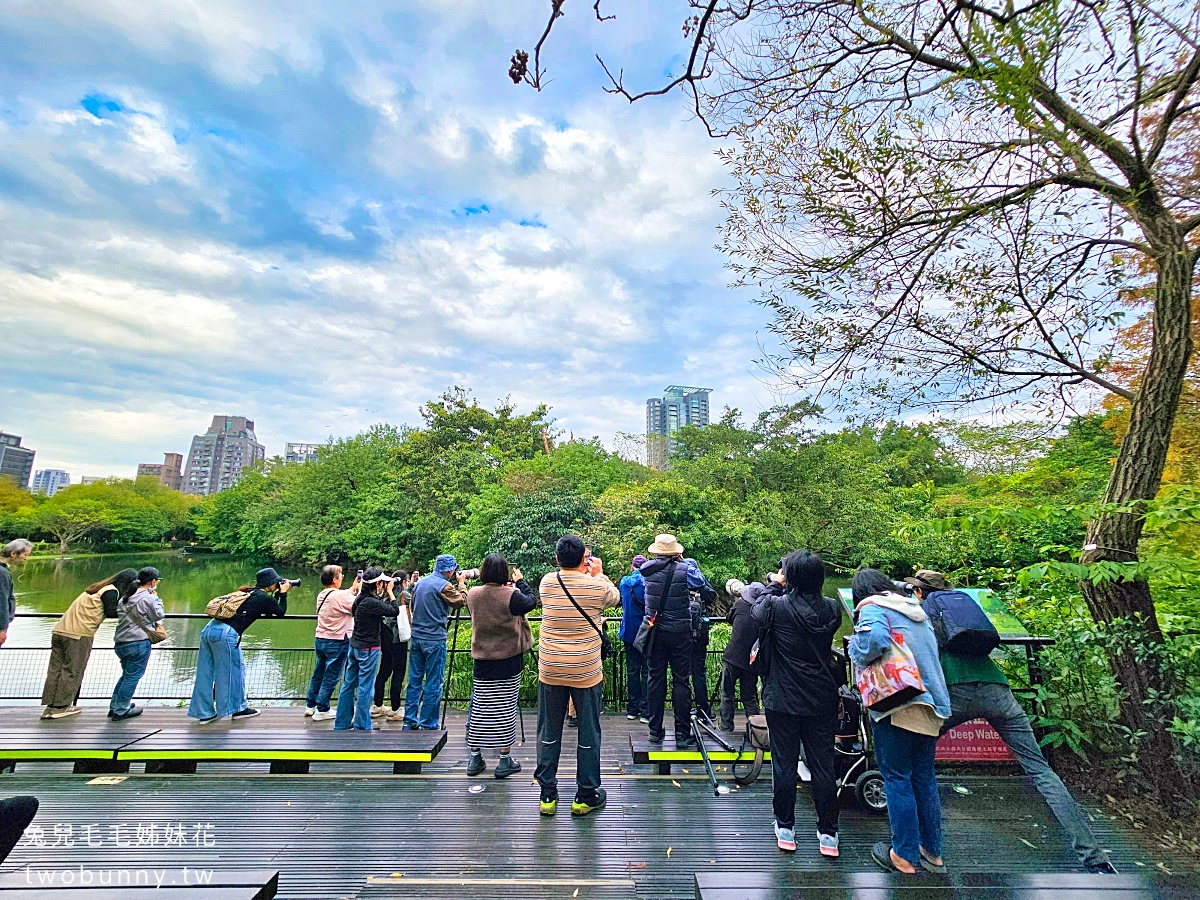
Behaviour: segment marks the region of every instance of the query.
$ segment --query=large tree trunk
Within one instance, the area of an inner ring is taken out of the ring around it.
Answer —
[[[1142,381],[1131,406],[1129,430],[1121,445],[1104,498],[1106,504],[1135,504],[1135,512],[1101,513],[1089,524],[1087,546],[1081,561],[1135,562],[1143,524],[1142,501],[1152,500],[1159,490],[1177,408],[1192,351],[1190,304],[1195,258],[1179,235],[1172,251],[1156,255],[1157,277],[1154,307],[1153,343]],[[1084,580],[1080,588],[1094,618],[1101,625],[1124,619],[1136,623],[1132,629],[1119,628],[1109,654],[1122,691],[1121,719],[1132,731],[1145,735],[1140,769],[1152,781],[1161,802],[1174,812],[1182,814],[1180,792],[1196,796],[1198,787],[1180,774],[1177,746],[1169,733],[1174,693],[1169,670],[1165,665],[1165,643],[1148,585],[1143,581],[1097,584]]]

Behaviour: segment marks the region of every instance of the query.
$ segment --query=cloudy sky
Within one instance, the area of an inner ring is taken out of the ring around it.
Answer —
[[[644,400],[672,382],[712,387],[714,410],[729,403],[752,413],[778,400],[755,361],[765,341],[766,312],[732,288],[714,245],[721,210],[711,192],[726,183],[714,147],[679,96],[628,104],[605,93],[595,53],[623,66],[631,83],[652,85],[682,65],[684,4],[612,0],[617,20],[598,25],[584,0],[571,1],[547,52],[553,81],[540,95],[504,77],[515,47],[530,47],[544,23],[546,0],[471,0],[280,2],[269,0],[7,0],[0,9],[0,426],[38,450],[36,467],[64,467],[73,474],[131,474],[136,463],[179,450],[218,413],[251,416],[270,455],[282,452],[284,442],[350,434],[379,421],[418,423],[417,405],[458,383],[489,404],[510,395],[521,409],[546,401],[565,430],[604,437],[644,428]]]

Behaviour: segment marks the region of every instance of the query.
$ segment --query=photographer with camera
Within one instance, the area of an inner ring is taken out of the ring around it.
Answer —
[[[287,616],[287,592],[301,583],[300,579],[284,579],[273,567],[258,570],[254,586],[241,586],[237,592],[247,594],[228,618],[212,618],[201,632],[197,662],[196,679],[187,715],[197,720],[197,724],[207,724],[227,715],[236,721],[258,715],[258,710],[248,707],[245,694],[245,673],[240,641],[243,634],[258,618]]]
[[[466,602],[465,582],[468,573],[459,571],[457,561],[452,555],[444,554],[436,558],[433,572],[418,581],[413,592],[412,622],[409,652],[409,680],[405,704],[404,727],[408,730],[426,729],[433,730],[440,727],[440,707],[446,671],[449,608],[461,608]]]
[[[480,775],[487,768],[481,752],[486,749],[500,749],[501,758],[494,773],[496,778],[502,779],[521,770],[521,766],[510,757],[510,749],[516,738],[520,684],[524,655],[532,649],[533,638],[526,614],[535,608],[537,601],[519,569],[510,566],[503,555],[496,553],[484,558],[480,578],[483,584],[468,591],[467,604],[471,615],[474,670],[467,729],[467,742],[473,753],[466,771],[468,776]]]
[[[380,567],[374,566],[362,573],[360,580],[361,586],[351,610],[354,621],[343,686],[338,699],[334,731],[342,731],[350,729],[372,731],[371,704],[381,652],[383,622],[385,618],[398,616],[399,608],[394,596],[394,580]]]

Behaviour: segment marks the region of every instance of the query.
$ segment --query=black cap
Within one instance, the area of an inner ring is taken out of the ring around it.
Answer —
[[[152,566],[148,566],[141,569],[137,574],[138,581],[140,585],[145,586],[161,578],[160,573],[158,569]]]
[[[263,589],[275,586],[285,581],[277,572],[274,568],[268,567],[258,571],[256,575],[256,588]]]

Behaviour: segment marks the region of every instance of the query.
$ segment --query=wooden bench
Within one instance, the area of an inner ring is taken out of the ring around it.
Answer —
[[[14,768],[18,761],[72,761],[76,774],[94,774],[128,772],[128,764],[116,762],[117,751],[130,744],[156,733],[155,729],[130,730],[111,728],[93,728],[77,730],[35,728],[31,729],[0,729],[0,771]]]
[[[150,771],[182,773],[195,772],[196,762],[270,761],[272,773],[307,774],[311,762],[391,762],[394,774],[419,774],[423,764],[432,762],[447,742],[447,731],[319,731],[296,728],[278,730],[252,729],[204,730],[202,725],[190,729],[162,730],[121,747],[116,753],[117,762],[145,761]]]
[[[1200,896],[1200,879],[1129,874],[1113,875],[1091,875],[1079,873],[1007,875],[980,873],[935,876],[931,875],[906,876],[876,872],[845,873],[781,869],[774,871],[696,873],[695,878],[695,900],[953,900],[1148,900],[1178,900]]]
[[[652,743],[645,739],[636,739],[630,735],[630,747],[634,763],[641,765],[655,765],[659,775],[670,775],[674,764],[692,764],[703,765],[703,758],[699,749],[677,749],[673,735],[668,735],[661,744]],[[731,764],[737,762],[748,763],[753,761],[755,754],[749,747],[745,753],[730,752],[710,739],[706,739],[705,745],[710,759],[714,764]],[[741,748],[741,737],[730,736],[729,743],[733,746]],[[768,750],[763,757],[766,762],[770,761],[770,754]]]
[[[187,729],[134,731],[118,728],[68,730],[64,728],[0,731],[0,770],[14,767],[17,761],[73,761],[76,774],[128,773],[131,762],[145,762],[147,774],[194,774],[198,762],[269,761],[272,774],[307,774],[310,762],[391,762],[394,774],[419,774],[423,764],[432,762],[447,742],[447,731],[320,731],[295,728],[274,730],[254,728],[207,730],[198,725]]]
[[[199,868],[184,869],[137,865],[124,867],[114,862],[64,869],[30,866],[0,877],[0,891],[16,900],[55,900],[77,896],[82,900],[194,900],[272,900],[278,892],[278,872],[274,870],[218,871]]]

